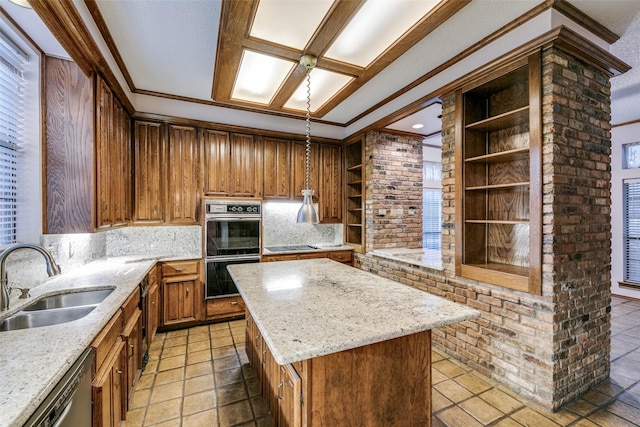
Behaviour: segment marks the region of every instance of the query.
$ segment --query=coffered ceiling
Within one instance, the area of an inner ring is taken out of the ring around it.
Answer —
[[[428,98],[447,82],[438,73],[443,69],[449,76],[466,72],[458,68],[471,52],[482,52],[483,45],[509,33],[508,42],[517,45],[510,33],[540,24],[554,26],[585,17],[607,28],[621,39],[612,43],[611,52],[633,67],[630,72],[612,79],[613,124],[640,119],[640,42],[640,1],[614,0],[255,0],[68,0],[68,7],[75,7],[106,56],[112,59],[127,93],[147,99],[166,99],[187,102],[179,105],[207,105],[248,114],[247,121],[254,117],[273,117],[272,121],[303,118],[306,105],[304,80],[307,70],[298,63],[301,54],[312,54],[318,58],[317,66],[311,73],[311,109],[315,121],[328,126],[344,128],[347,134],[370,123],[400,131],[428,135],[439,131],[440,104],[436,98]],[[580,13],[563,21],[552,15],[534,25],[535,17],[557,4]],[[0,5],[11,13],[13,5],[0,0]],[[146,112],[154,102],[147,102],[141,112]],[[239,80],[244,76],[248,84],[242,87]],[[277,66],[271,70],[265,64],[272,63]],[[411,127],[420,122],[423,128]],[[374,12],[362,19],[366,11]]]

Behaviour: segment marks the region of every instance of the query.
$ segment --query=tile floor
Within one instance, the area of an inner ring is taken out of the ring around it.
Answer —
[[[136,386],[125,426],[189,427],[274,426],[265,402],[260,396],[254,371],[249,365],[244,349],[244,320],[229,322],[158,334],[150,349],[150,361]],[[433,427],[464,427],[487,426],[510,427],[524,426],[537,427],[573,426],[586,427],[611,427],[640,426],[640,302],[614,297],[612,301],[612,332],[611,377],[594,390],[555,413],[550,413],[472,370],[465,365],[437,351],[433,350]]]

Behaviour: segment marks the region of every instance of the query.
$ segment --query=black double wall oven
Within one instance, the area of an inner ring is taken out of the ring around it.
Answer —
[[[210,299],[238,295],[238,291],[229,275],[226,266],[234,264],[260,262],[261,232],[261,202],[256,200],[208,199],[204,203],[205,212],[203,230],[205,257],[205,298]]]

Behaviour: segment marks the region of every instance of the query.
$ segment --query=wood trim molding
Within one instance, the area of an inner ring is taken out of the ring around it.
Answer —
[[[617,124],[612,124],[612,128],[619,127],[636,124],[640,123],[640,119],[636,119],[636,120],[625,122],[624,122]]]
[[[71,0],[59,0],[55,1],[43,0],[30,0],[31,6],[55,37],[84,73],[89,76],[93,73],[100,73],[114,92],[129,114],[133,114],[134,108],[106,61]]]
[[[572,20],[610,44],[615,43],[620,37],[601,24],[590,17],[565,0],[555,0],[552,5],[552,8],[556,10]]]

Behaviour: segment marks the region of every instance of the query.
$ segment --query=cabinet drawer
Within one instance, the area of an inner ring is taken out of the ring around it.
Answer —
[[[124,322],[128,321],[136,311],[138,309],[140,300],[140,289],[138,286],[136,289],[122,305],[123,312]]]
[[[95,350],[95,369],[98,370],[107,357],[109,353],[118,340],[124,324],[123,319],[123,313],[121,309],[117,311],[117,312],[93,341],[91,345]]]
[[[206,301],[206,314],[207,318],[213,318],[227,315],[232,316],[244,314],[245,306],[244,302],[240,296],[234,296],[232,297],[210,299]]]
[[[353,255],[352,251],[329,251],[328,254],[328,258],[339,262],[344,263],[351,264],[353,259]]]
[[[162,277],[168,277],[180,275],[185,275],[198,274],[198,270],[199,260],[193,260],[191,261],[184,261],[168,262],[162,263]]]

